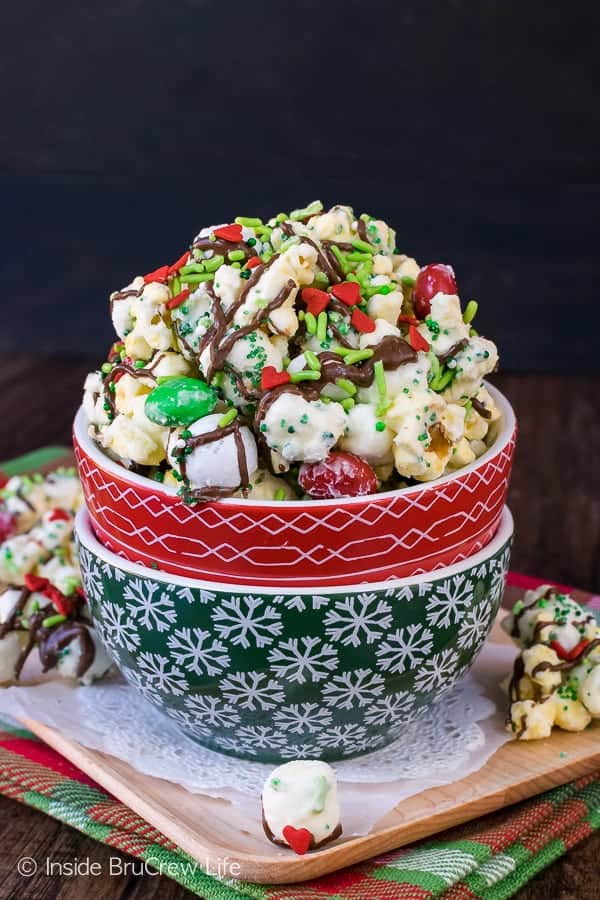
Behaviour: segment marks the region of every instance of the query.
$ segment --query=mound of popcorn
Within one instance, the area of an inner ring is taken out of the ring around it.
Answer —
[[[74,469],[62,468],[48,475],[1,477],[0,496],[0,685],[18,682],[30,654],[37,653],[43,671],[54,670],[63,677],[88,684],[105,674],[112,664],[92,625],[82,587],[80,570],[73,532],[74,517],[83,500],[79,481]]]
[[[101,367],[87,376],[83,401],[92,437],[111,458],[128,468],[176,488],[187,503],[233,496],[274,500],[350,496],[430,481],[476,460],[495,439],[500,415],[482,380],[498,366],[497,346],[474,331],[475,300],[462,307],[452,267],[440,263],[421,267],[397,248],[395,232],[383,221],[338,204],[327,211],[319,201],[270,219],[239,217],[232,223],[203,228],[180,259],[134,279],[110,297],[112,321],[118,338]]]
[[[600,629],[593,614],[587,611],[570,596],[548,585],[526,592],[523,600],[517,602],[502,624],[504,629],[521,648],[508,687],[510,704],[507,728],[523,741],[549,737],[554,726],[567,731],[583,731],[593,718],[600,718]]]

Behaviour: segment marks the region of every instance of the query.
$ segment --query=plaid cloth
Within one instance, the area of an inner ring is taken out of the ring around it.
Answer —
[[[0,793],[38,809],[97,840],[151,864],[205,900],[401,900],[441,897],[445,900],[501,900],[512,896],[530,879],[600,827],[600,772],[584,777],[528,801],[447,832],[429,841],[419,843],[322,878],[296,885],[271,886],[221,880],[203,871],[191,857],[30,732],[0,722]],[[61,448],[49,448],[3,467],[13,473],[47,466],[65,451]],[[528,588],[540,582],[515,574],[509,579],[515,587]],[[578,600],[589,600],[591,608],[600,609],[600,598],[583,597],[578,591]]]

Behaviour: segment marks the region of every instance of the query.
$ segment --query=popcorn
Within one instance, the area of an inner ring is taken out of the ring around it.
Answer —
[[[73,536],[73,517],[82,502],[81,486],[73,470],[62,469],[45,477],[41,475],[22,480],[23,487],[33,486],[28,496],[35,497],[38,509],[34,517],[28,520],[28,530],[0,543],[0,582],[5,582],[0,587],[0,683],[9,684],[19,680],[24,665],[31,653],[37,653],[43,672],[54,668],[64,677],[88,684],[109,670],[111,662],[90,622],[89,614],[82,596],[81,578]],[[8,485],[0,493],[1,499]]]
[[[338,204],[327,211],[317,202],[267,221],[240,218],[236,223],[202,228],[194,240],[190,252],[111,295],[111,315],[119,340],[100,369],[89,374],[84,385],[84,405],[93,438],[115,461],[177,487],[185,502],[199,502],[236,494],[258,496],[253,479],[258,463],[250,471],[240,468],[229,451],[227,476],[217,477],[213,450],[193,448],[172,424],[149,419],[148,395],[167,380],[185,378],[200,380],[218,396],[219,422],[226,421],[229,408],[239,415],[239,430],[226,444],[231,449],[242,432],[261,444],[272,473],[261,489],[270,496],[300,497],[296,467],[322,464],[332,452],[358,456],[373,470],[363,473],[361,484],[387,490],[402,487],[407,479],[429,482],[482,456],[496,436],[499,413],[482,380],[497,367],[498,356],[494,344],[473,332],[474,301],[462,310],[453,269],[440,263],[420,268],[414,259],[397,251],[395,233],[385,222]],[[346,480],[342,489],[353,491],[359,481]],[[177,452],[183,448],[189,458],[181,465]]]
[[[543,585],[535,590],[526,592],[523,601],[519,601],[501,625],[523,650],[516,661],[509,687],[510,706],[508,728],[513,731],[518,739],[527,740],[549,737],[554,725],[566,731],[581,731],[596,717],[600,717],[600,629],[593,615],[580,606],[571,596],[561,593],[551,586]]]

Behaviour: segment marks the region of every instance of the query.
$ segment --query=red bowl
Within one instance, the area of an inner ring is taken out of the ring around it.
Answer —
[[[487,386],[502,414],[502,425],[493,446],[474,463],[436,481],[401,490],[354,498],[312,501],[257,501],[228,498],[191,507],[182,503],[175,490],[130,472],[107,457],[90,437],[85,412],[81,408],[74,422],[74,445],[88,510],[96,533],[104,546],[130,560],[178,575],[222,582],[268,586],[329,586],[411,576],[449,566],[477,552],[490,541],[499,524],[506,497],[516,438],[516,422],[512,408],[500,392]]]

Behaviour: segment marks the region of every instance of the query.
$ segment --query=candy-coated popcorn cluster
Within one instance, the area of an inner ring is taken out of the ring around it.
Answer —
[[[80,484],[74,469],[61,469],[49,475],[17,476],[2,481],[0,492],[0,684],[18,681],[29,655],[37,651],[44,672],[54,668],[61,676],[88,684],[108,671],[111,663],[91,623],[82,588],[80,572],[73,534],[74,517],[83,500]]]
[[[323,846],[341,835],[342,830],[335,772],[327,763],[316,760],[295,760],[277,767],[265,781],[262,793],[262,817],[265,834],[273,843],[290,848],[300,855]]]
[[[593,615],[580,606],[570,595],[560,593],[552,586],[544,585],[533,591],[528,591],[502,623],[504,628],[522,649],[516,660],[512,677],[508,686],[510,705],[508,727],[521,741],[549,737],[554,726],[569,731],[580,731],[586,728],[593,718],[600,717],[600,629]]]
[[[188,503],[234,495],[267,499],[320,498],[357,495],[432,480],[476,460],[495,438],[499,414],[482,381],[499,363],[495,344],[477,334],[472,324],[478,305],[472,300],[462,309],[452,268],[438,263],[423,267],[397,250],[395,232],[382,221],[340,205],[327,211],[316,201],[304,208],[268,220],[239,217],[234,223],[203,228],[179,260],[135,279],[110,297],[111,316],[118,338],[103,366],[86,378],[84,401],[92,436],[113,459],[134,470],[176,487]],[[311,477],[312,466],[319,466],[318,478]]]

